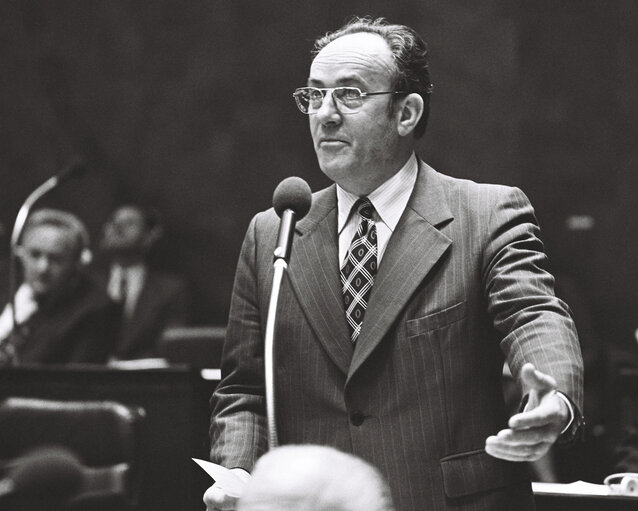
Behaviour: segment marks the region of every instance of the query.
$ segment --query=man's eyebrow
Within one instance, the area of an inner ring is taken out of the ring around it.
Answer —
[[[363,81],[359,77],[355,76],[349,76],[345,77],[342,77],[336,80],[336,86],[345,86],[349,85],[354,86],[360,86],[364,85]],[[324,86],[324,82],[321,80],[310,78],[308,78],[307,83],[310,86],[320,87]]]

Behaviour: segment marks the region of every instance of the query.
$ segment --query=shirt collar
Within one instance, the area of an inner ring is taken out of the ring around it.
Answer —
[[[393,176],[368,195],[380,220],[394,231],[405,208],[415,184],[418,172],[418,164],[416,154],[412,153],[405,165]],[[338,234],[342,231],[348,221],[353,206],[360,197],[345,190],[337,184],[338,222]]]
[[[122,273],[126,273],[127,277],[130,277],[134,275],[145,275],[146,271],[146,266],[142,263],[140,263],[128,266],[123,266],[120,264],[116,263],[111,266],[111,275],[115,278],[121,278]]]

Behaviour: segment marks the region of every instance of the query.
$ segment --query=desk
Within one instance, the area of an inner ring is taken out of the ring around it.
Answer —
[[[190,458],[195,457],[207,459],[209,450],[208,427],[210,414],[208,400],[219,380],[204,379],[199,371],[183,366],[144,370],[126,370],[93,366],[68,366],[64,367],[43,366],[0,369],[0,398],[19,396],[64,399],[111,400],[143,407],[147,414],[142,450],[144,457],[145,471],[143,475],[140,503],[140,511],[180,511],[203,510],[202,496],[211,481]]]
[[[608,488],[603,485],[594,485],[580,481],[570,484],[532,483],[537,511],[638,511],[638,496],[625,496],[610,494]]]

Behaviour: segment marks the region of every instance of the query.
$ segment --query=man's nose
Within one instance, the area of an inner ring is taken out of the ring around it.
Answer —
[[[49,257],[45,255],[40,255],[36,260],[35,264],[36,268],[39,273],[44,273],[49,269],[51,261],[50,261]]]
[[[338,108],[337,103],[332,91],[328,90],[325,94],[320,107],[316,113],[317,120],[323,124],[340,122],[341,118],[341,114]]]

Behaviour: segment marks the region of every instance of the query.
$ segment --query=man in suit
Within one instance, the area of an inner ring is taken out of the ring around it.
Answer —
[[[454,179],[437,172],[414,155],[415,139],[424,134],[431,88],[425,42],[409,27],[359,19],[317,41],[307,86],[294,92],[299,109],[307,115],[320,168],[336,184],[314,194],[310,211],[298,224],[289,267],[280,291],[275,338],[275,387],[278,442],[326,444],[361,457],[378,467],[388,480],[398,511],[534,509],[526,463],[542,457],[555,442],[570,442],[581,429],[582,359],[573,323],[566,305],[556,298],[531,204],[519,189]],[[222,368],[222,380],[212,397],[211,458],[245,478],[267,446],[264,394],[263,337],[272,282],[272,259],[280,221],[272,209],[253,217],[238,261]],[[507,419],[501,385],[502,369],[505,359],[526,397],[524,410]],[[233,499],[215,484],[203,496],[209,509],[233,509]]]
[[[272,450],[258,460],[247,489],[239,501],[239,511],[395,511],[387,482],[377,469],[358,457],[342,452],[330,447],[314,445],[287,445]]]
[[[187,324],[189,317],[189,301],[186,283],[181,278],[151,268],[147,261],[149,252],[163,234],[163,229],[158,215],[154,210],[131,204],[117,207],[104,225],[100,248],[108,260],[107,290],[110,296],[122,306],[122,320],[119,339],[113,357],[119,360],[139,359],[159,356],[158,345],[163,331],[170,326],[179,326]]]
[[[12,311],[13,303],[9,301],[0,317],[0,358],[4,364],[28,364],[105,363],[117,336],[118,319],[118,309],[102,289],[85,274],[84,267],[89,261],[89,237],[83,224],[74,214],[54,209],[42,209],[35,212],[28,218],[16,253],[23,275],[23,281],[16,291],[15,301],[16,311],[14,315]],[[19,324],[13,328],[14,316]]]

